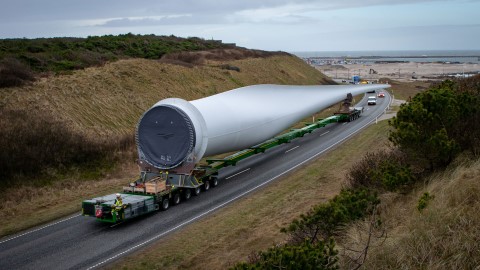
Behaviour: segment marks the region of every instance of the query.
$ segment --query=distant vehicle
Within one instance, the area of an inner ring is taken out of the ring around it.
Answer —
[[[377,91],[373,90],[371,91],[367,91],[367,93],[375,93]]]
[[[379,92],[378,95],[379,98],[384,98],[385,97],[385,93],[383,92]]]
[[[370,105],[376,105],[376,101],[377,101],[375,96],[369,96],[368,99],[367,104]]]
[[[359,84],[360,82],[360,76],[356,75],[355,74],[352,78],[353,84]]]

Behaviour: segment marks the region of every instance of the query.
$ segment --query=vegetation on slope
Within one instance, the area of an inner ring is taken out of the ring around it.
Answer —
[[[20,86],[35,79],[35,76],[45,76],[52,73],[57,74],[71,73],[71,71],[94,66],[100,66],[106,63],[122,59],[136,58],[153,59],[161,59],[167,62],[188,65],[203,64],[205,59],[220,60],[227,60],[242,59],[254,57],[264,57],[276,55],[287,55],[282,52],[269,52],[238,47],[233,44],[225,44],[218,40],[206,40],[194,37],[186,38],[171,36],[136,35],[130,33],[122,35],[91,36],[87,38],[69,38],[7,39],[0,40],[0,87]],[[212,51],[217,51],[200,57],[190,52]]]
[[[59,73],[95,66],[99,66],[119,59],[134,58],[159,59],[166,54],[191,51],[234,48],[241,49],[231,44],[226,44],[216,40],[206,40],[198,38],[181,38],[173,36],[135,35],[130,33],[122,35],[91,36],[87,38],[50,38],[28,39],[0,39],[0,87],[20,86],[25,82],[33,80],[31,76],[24,75],[34,73],[38,74]]]
[[[389,237],[379,245],[371,245],[369,255],[364,265],[364,269],[474,269],[480,265],[480,216],[478,212],[480,205],[480,161],[464,157],[457,159],[456,163],[444,170],[433,174],[423,180],[428,184],[416,186],[409,194],[386,194],[383,199],[386,205],[382,208],[382,220]],[[425,193],[430,198],[425,205],[424,203]]]
[[[480,144],[478,140],[480,115],[480,75],[473,78],[454,82],[445,81],[415,96],[410,103],[402,105],[396,117],[388,123],[393,127],[389,138],[393,145],[389,151],[369,154],[352,168],[347,175],[351,189],[349,194],[362,194],[366,188],[372,192],[394,191],[400,188],[403,193],[410,194],[415,192],[415,181],[437,181],[436,177],[428,178],[434,170],[441,170],[451,163],[461,152],[478,160],[478,151]],[[279,253],[284,254],[281,264],[288,269],[297,269],[300,265],[288,255],[291,251],[291,244],[303,245],[305,241],[312,243],[330,241],[335,237],[340,243],[342,259],[338,258],[337,252],[328,252],[329,261],[340,262],[342,268],[358,269],[366,264],[369,250],[377,239],[387,240],[381,218],[386,216],[377,210],[378,202],[361,197],[352,196],[337,200],[346,194],[344,189],[337,197],[327,203],[320,204],[293,222],[283,231],[290,234],[290,243],[272,248],[267,252],[261,252],[248,263],[236,264],[235,269],[258,269],[259,264],[268,269],[278,267],[279,260],[265,260],[266,255]],[[424,226],[418,230],[415,237],[402,237],[401,243],[395,242],[416,254],[399,257],[382,251],[373,256],[386,256],[390,268],[395,269],[408,267],[417,268],[472,268],[478,265],[480,257],[471,255],[479,247],[475,237],[469,238],[463,233],[455,233],[464,225],[469,233],[477,233],[478,219],[469,217],[468,213],[476,210],[464,205],[465,201],[472,202],[472,206],[479,203],[477,196],[462,194],[457,197],[460,202],[441,205],[447,209],[437,208],[438,212],[432,216],[438,223],[422,220]],[[352,242],[335,228],[344,228],[348,221],[364,219],[364,229],[356,231],[361,235]],[[425,191],[414,209],[423,213],[435,196]],[[445,222],[454,228],[452,233],[446,232],[438,213],[445,213]],[[452,234],[451,241],[452,246],[444,247],[447,242],[440,241],[443,233]],[[381,262],[382,258],[374,264],[378,268],[386,268]],[[317,248],[327,251],[334,247],[321,245]],[[478,181],[472,183],[474,191],[479,188]],[[392,244],[389,251],[394,254],[397,246]],[[318,269],[329,269],[339,266],[335,264]],[[301,256],[302,260],[313,260],[317,255],[311,258]],[[449,216],[452,210],[462,210]],[[455,237],[460,237],[463,241],[458,241]],[[426,252],[418,252],[419,248]],[[438,252],[432,251],[433,246]],[[462,195],[467,196],[462,200]]]
[[[285,177],[281,177],[249,195],[239,199],[225,207],[217,210],[212,214],[182,228],[161,239],[150,247],[138,251],[108,266],[108,269],[227,269],[234,266],[236,262],[258,257],[257,251],[262,250],[266,251],[273,245],[282,245],[288,241],[290,235],[280,232],[281,228],[287,227],[293,219],[299,218],[299,214],[306,213],[316,205],[327,202],[342,190],[344,174],[352,163],[356,161],[358,156],[372,148],[383,148],[388,140],[386,134],[389,128],[385,120],[375,125],[371,125],[361,132],[329,152]],[[319,129],[318,134],[312,134],[307,136],[317,136],[323,132]],[[233,179],[223,181],[235,181]]]

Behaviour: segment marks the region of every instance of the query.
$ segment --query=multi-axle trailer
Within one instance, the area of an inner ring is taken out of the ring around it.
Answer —
[[[102,222],[116,223],[158,210],[166,210],[172,205],[177,205],[183,200],[188,200],[193,195],[198,195],[202,189],[206,191],[218,185],[218,173],[220,169],[230,166],[234,166],[240,161],[259,153],[263,153],[269,149],[291,141],[312,132],[329,124],[339,122],[349,122],[359,118],[363,110],[362,106],[353,108],[349,107],[351,100],[351,94],[341,106],[340,110],[330,117],[316,121],[307,125],[303,128],[295,129],[259,144],[226,157],[222,159],[207,159],[207,165],[196,167],[190,175],[173,174],[168,171],[142,171],[141,176],[135,181],[124,187],[121,194],[123,206],[120,210],[115,207],[116,194],[112,194],[83,201],[82,206],[82,214],[85,216],[91,216]]]

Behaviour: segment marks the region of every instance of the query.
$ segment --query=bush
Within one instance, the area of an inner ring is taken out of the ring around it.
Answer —
[[[238,264],[232,268],[236,270],[259,269],[331,269],[338,269],[338,259],[334,241],[331,239],[328,241],[320,241],[314,244],[313,244],[308,241],[303,242],[301,245],[287,245],[279,247],[271,247],[268,251],[259,253],[251,262]]]
[[[456,123],[453,133],[457,142],[462,150],[470,151],[475,157],[480,157],[480,75],[476,75],[476,76],[456,81],[455,90],[461,103],[460,110],[460,115],[461,121]]]
[[[325,241],[336,234],[348,223],[362,218],[371,213],[380,202],[377,195],[365,189],[344,189],[339,194],[326,203],[318,205],[306,214],[302,214],[299,219],[295,219],[287,228],[283,228],[282,231],[290,234],[290,243],[301,243],[305,241],[310,241],[314,243],[321,241]]]
[[[420,213],[421,212],[427,207],[431,200],[432,200],[436,197],[434,195],[430,195],[430,193],[426,192],[420,197],[420,198],[418,202],[417,209]]]
[[[240,72],[240,68],[236,66],[233,66],[229,64],[227,64],[219,66],[223,69],[235,71]]]
[[[381,191],[394,191],[414,182],[416,178],[413,173],[408,163],[404,154],[397,150],[391,151],[381,151],[372,153],[368,153],[358,162],[350,168],[346,176],[348,185],[352,188],[366,188],[375,189]]]
[[[407,154],[412,161],[426,169],[432,170],[436,168],[442,168],[449,164],[460,152],[468,150],[477,155],[480,149],[480,131],[480,114],[479,110],[480,102],[480,75],[466,83],[462,81],[445,81],[424,92],[417,94],[410,103],[402,105],[396,117],[388,123],[396,129],[391,132],[389,139],[398,147]]]
[[[112,164],[115,160],[115,153],[130,148],[134,143],[133,136],[129,136],[95,140],[71,131],[62,121],[50,119],[40,114],[29,114],[24,111],[2,109],[0,113],[0,155],[0,184],[5,186],[21,176],[45,175],[50,169],[60,170],[80,166],[97,166],[106,160]]]
[[[0,88],[10,87],[21,86],[28,82],[34,81],[34,77],[32,72],[29,67],[18,60],[13,58],[6,58],[0,61]]]
[[[203,64],[205,60],[202,53],[209,50],[218,50],[223,53],[225,49],[231,49],[243,59],[247,54],[260,55],[273,55],[275,54],[259,51],[252,51],[217,41],[204,40],[199,38],[180,38],[172,36],[136,35],[128,34],[115,36],[111,35],[82,38],[72,38],[8,39],[0,40],[0,59],[10,65],[11,60],[4,59],[16,59],[24,63],[22,67],[17,64],[6,70],[0,77],[0,87],[20,86],[30,79],[22,78],[22,74],[31,74],[31,72],[19,72],[31,70],[38,73],[45,72],[63,73],[65,71],[70,71],[103,64],[107,61],[114,61],[118,59],[133,58],[159,59],[165,55],[169,55],[164,61],[189,66]],[[204,51],[201,53],[190,53],[195,51]]]
[[[191,52],[179,52],[177,53],[173,53],[164,55],[161,59],[162,62],[166,62],[176,64],[192,67],[196,65],[200,65],[204,64],[205,60],[205,58],[202,54]]]

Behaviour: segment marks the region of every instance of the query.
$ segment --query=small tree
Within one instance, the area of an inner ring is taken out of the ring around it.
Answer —
[[[460,105],[453,90],[454,83],[450,81],[445,82],[424,92],[417,94],[409,104],[402,105],[396,117],[389,121],[390,125],[396,129],[390,133],[389,138],[392,142],[416,161],[421,163],[423,167],[426,167],[432,170],[437,166],[444,166],[449,163],[459,151],[459,146],[453,137],[453,132],[455,124],[460,120]]]

